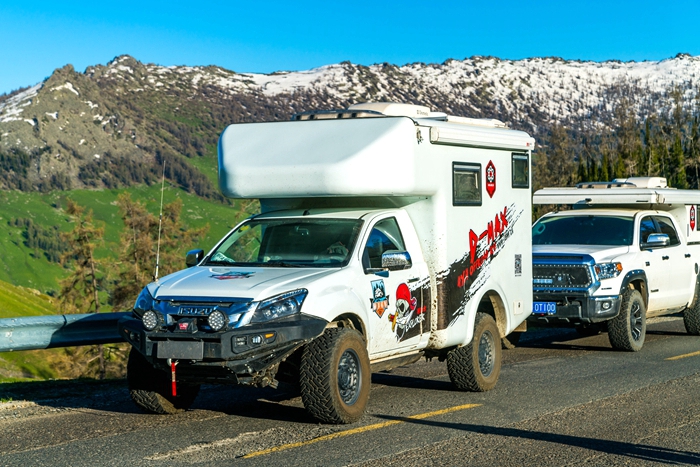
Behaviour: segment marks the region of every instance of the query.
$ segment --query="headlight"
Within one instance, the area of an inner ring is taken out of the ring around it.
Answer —
[[[162,322],[161,316],[157,313],[151,310],[144,312],[142,317],[142,321],[144,328],[148,331],[152,331],[158,327]]]
[[[221,331],[226,325],[228,321],[228,316],[223,312],[219,310],[214,310],[207,318],[207,322],[213,331]]]
[[[611,263],[601,263],[594,266],[595,271],[599,279],[607,279],[617,277],[621,272],[623,268],[620,262],[613,262]]]
[[[141,292],[137,298],[134,306],[134,310],[140,317],[147,311],[155,309],[155,301],[146,286]]]
[[[303,302],[308,292],[306,289],[298,289],[293,291],[275,296],[260,302],[251,320],[251,323],[263,322],[288,316],[299,313]]]

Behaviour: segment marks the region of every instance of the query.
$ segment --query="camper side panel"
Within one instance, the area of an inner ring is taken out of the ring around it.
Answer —
[[[425,166],[418,172],[440,178],[438,191],[431,199],[406,207],[424,241],[424,253],[434,281],[431,289],[433,300],[433,346],[441,347],[466,343],[472,339],[474,316],[482,299],[490,299],[500,331],[504,336],[520,324],[531,310],[532,298],[532,267],[530,221],[531,217],[530,164],[531,156],[529,151],[488,149],[441,145],[425,145],[418,160]]]

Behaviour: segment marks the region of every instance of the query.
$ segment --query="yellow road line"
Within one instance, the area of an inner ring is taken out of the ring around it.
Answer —
[[[664,360],[676,360],[694,356],[696,356],[700,355],[700,351],[690,353],[667,358]]]
[[[435,411],[406,417],[400,420],[394,420],[365,426],[321,436],[307,441],[292,443],[279,446],[246,454],[242,458],[250,458],[290,449],[305,446],[319,442],[375,430],[398,424],[405,423],[409,420],[418,420],[453,412],[477,407],[482,404],[465,404]]]

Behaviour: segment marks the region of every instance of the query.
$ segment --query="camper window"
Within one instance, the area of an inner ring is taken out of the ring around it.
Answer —
[[[529,188],[529,163],[527,154],[522,154],[512,153],[512,188]]]
[[[481,164],[470,164],[453,162],[453,206],[479,206],[482,204],[481,191]]]

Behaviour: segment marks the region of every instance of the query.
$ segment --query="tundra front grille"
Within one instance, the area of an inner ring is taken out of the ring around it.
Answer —
[[[586,264],[533,264],[533,287],[536,289],[545,289],[568,290],[587,289],[593,282],[590,267]]]

